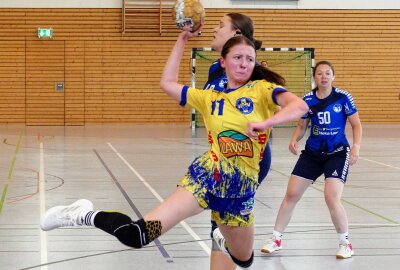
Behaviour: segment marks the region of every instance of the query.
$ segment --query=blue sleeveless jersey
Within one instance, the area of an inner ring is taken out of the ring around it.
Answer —
[[[316,155],[324,155],[342,151],[346,149],[349,144],[345,135],[345,129],[347,118],[357,112],[357,109],[351,94],[344,90],[333,87],[331,94],[327,97],[323,99],[319,99],[316,95],[316,89],[302,97],[309,107],[309,112],[301,118],[304,119],[310,118],[311,126],[310,135],[306,143],[306,150]]]

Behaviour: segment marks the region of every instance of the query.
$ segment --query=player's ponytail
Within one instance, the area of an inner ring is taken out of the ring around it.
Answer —
[[[260,65],[256,65],[254,68],[252,75],[250,79],[250,80],[254,81],[255,80],[261,80],[263,79],[269,82],[270,82],[283,86],[285,86],[286,82],[286,80],[279,74],[269,69],[270,68],[263,67]]]

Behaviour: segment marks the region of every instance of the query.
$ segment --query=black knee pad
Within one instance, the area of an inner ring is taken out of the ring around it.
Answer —
[[[130,217],[124,214],[116,212],[99,212],[95,218],[95,226],[117,237],[120,242],[130,247],[136,248],[140,248],[148,244],[156,238],[161,235],[161,222],[156,220],[157,221],[145,221],[141,219],[137,221],[132,221]]]
[[[253,264],[254,258],[254,252],[252,252],[250,259],[246,261],[242,261],[237,259],[233,256],[230,253],[231,258],[234,263],[240,267],[244,268],[248,268]]]
[[[149,243],[146,243],[145,228],[143,219],[136,222],[134,222],[129,218],[122,216],[115,220],[113,227],[113,235],[117,237],[120,242],[128,246],[135,248],[140,248]]]
[[[140,248],[148,244],[161,235],[161,225],[160,221],[149,221],[147,222],[142,219],[126,224],[121,223],[120,226],[116,226],[113,234],[118,238],[120,242],[128,246],[136,248]]]

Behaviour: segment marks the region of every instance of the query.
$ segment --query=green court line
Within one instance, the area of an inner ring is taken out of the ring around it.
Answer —
[[[3,189],[2,196],[0,200],[0,213],[1,215],[2,211],[7,194],[9,185],[11,182],[13,174],[17,156],[19,151],[21,141],[22,137],[22,132],[21,130],[19,137],[16,147],[11,164],[9,171],[7,182],[4,187]]]
[[[364,211],[375,216],[380,218],[388,222],[399,225],[400,223],[396,221],[379,214],[372,211],[368,209],[358,205],[352,202],[345,199],[342,199],[340,200],[354,207]],[[288,175],[275,169],[270,168],[272,169],[271,170],[276,172],[284,176],[289,177],[291,176],[289,175]],[[310,186],[315,190],[319,191],[323,193],[324,192],[323,190],[318,188],[313,185]]]
[[[4,187],[2,194],[2,196],[0,202],[0,215],[2,212],[3,205],[8,191],[8,188],[9,184],[7,183]]]

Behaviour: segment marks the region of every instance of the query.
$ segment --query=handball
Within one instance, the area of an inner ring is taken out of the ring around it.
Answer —
[[[184,28],[186,24],[190,24],[190,31],[193,32],[197,30],[200,26],[201,22],[205,17],[205,11],[202,5],[199,0],[177,0],[174,6],[173,14],[173,18],[176,24],[180,29]]]

